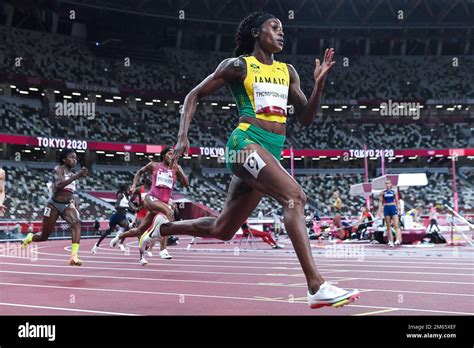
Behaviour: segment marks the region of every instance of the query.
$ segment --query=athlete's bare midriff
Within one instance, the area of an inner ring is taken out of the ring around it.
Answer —
[[[72,192],[64,190],[60,190],[56,192],[55,192],[52,197],[55,200],[59,202],[70,202],[72,199],[73,201],[74,196]]]
[[[268,121],[255,118],[247,116],[242,116],[244,117],[240,117],[239,121],[242,122],[249,123],[253,125],[263,129],[270,132],[281,135],[286,135],[286,126],[284,123],[280,123],[272,121]]]

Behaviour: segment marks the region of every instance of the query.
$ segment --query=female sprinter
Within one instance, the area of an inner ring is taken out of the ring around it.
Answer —
[[[226,59],[220,63],[215,72],[208,76],[186,96],[173,161],[177,161],[189,148],[188,132],[198,99],[209,95],[228,84],[235,96],[240,117],[238,126],[231,134],[226,147],[226,164],[234,175],[231,181],[226,202],[219,216],[170,223],[163,215],[158,216],[144,238],[141,247],[162,236],[177,235],[188,235],[225,240],[231,240],[236,232],[259,203],[264,194],[271,196],[282,205],[285,226],[307,280],[308,290],[308,302],[311,308],[326,306],[341,306],[354,300],[360,295],[357,290],[343,290],[326,282],[315,266],[305,225],[304,208],[307,198],[299,185],[279,163],[285,139],[288,99],[296,112],[298,121],[305,126],[310,126],[318,110],[326,76],[334,65],[334,49],[326,49],[323,64],[316,60],[314,74],[315,83],[309,101],[300,88],[299,76],[292,65],[275,61],[273,55],[282,51],[284,43],[284,35],[281,22],[271,14],[258,12],[251,14],[240,23],[236,35],[235,58]]]
[[[127,218],[127,212],[130,208],[129,203],[130,199],[129,195],[130,187],[128,184],[122,184],[116,193],[115,212],[111,217],[109,221],[109,229],[103,232],[101,236],[98,241],[94,245],[91,252],[94,254],[97,253],[99,247],[102,241],[111,233],[116,229],[116,225],[123,229],[122,231],[125,231],[129,229],[129,222]],[[121,247],[123,252],[125,248],[122,244]],[[118,232],[119,235],[122,232]]]
[[[173,153],[173,148],[166,148],[159,154],[163,162],[150,162],[139,170],[134,177],[132,188],[133,193],[141,177],[145,172],[150,172],[152,176],[152,183],[151,188],[144,200],[144,207],[149,211],[137,228],[137,233],[143,237],[144,233],[152,224],[157,214],[164,214],[169,221],[173,220],[174,212],[169,205],[173,187],[177,179],[185,187],[189,186],[189,180],[181,167],[177,163],[171,164]],[[166,245],[161,247],[160,257],[168,259],[171,258],[169,254],[166,250]],[[140,264],[145,266],[148,262],[144,257],[144,249],[140,249]],[[147,246],[151,248],[152,244]],[[140,239],[140,246],[142,239]]]
[[[71,171],[77,165],[77,156],[73,149],[68,149],[61,152],[59,161],[60,165],[56,166],[53,171],[52,194],[46,205],[43,216],[43,231],[35,234],[29,232],[27,237],[21,241],[24,248],[32,242],[42,242],[47,240],[52,232],[59,216],[63,218],[71,227],[72,231],[72,241],[71,254],[69,264],[79,266],[83,263],[78,257],[79,246],[81,233],[81,222],[79,217],[79,213],[74,205],[74,193],[76,189],[76,180],[89,174],[88,169],[84,167],[76,174]]]
[[[401,245],[402,239],[401,232],[398,225],[399,218],[398,217],[399,204],[398,197],[397,193],[392,188],[392,184],[390,180],[386,180],[386,189],[380,193],[380,200],[379,209],[380,215],[382,212],[382,206],[383,208],[383,215],[385,219],[385,223],[387,228],[387,233],[388,243],[389,247],[394,247],[394,245]],[[394,244],[393,237],[391,229],[392,223],[393,221],[393,226],[396,232],[396,240]]]

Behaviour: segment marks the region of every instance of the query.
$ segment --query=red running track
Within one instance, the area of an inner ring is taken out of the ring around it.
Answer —
[[[446,246],[437,246],[429,250],[401,247],[396,250],[389,250],[383,245],[365,245],[363,257],[337,256],[333,245],[324,245],[314,248],[315,259],[320,271],[327,280],[341,287],[358,288],[362,297],[354,303],[339,309],[327,308],[312,310],[307,306],[305,279],[289,241],[284,241],[286,249],[272,250],[262,243],[258,244],[260,249],[235,252],[236,244],[198,245],[187,251],[183,245],[186,239],[181,239],[181,245],[168,248],[174,259],[162,260],[158,255],[148,258],[149,264],[144,267],[138,264],[136,241],[128,243],[130,254],[126,255],[117,249],[110,249],[106,239],[96,255],[89,253],[95,239],[81,241],[80,255],[84,266],[74,267],[67,265],[70,241],[50,241],[36,245],[37,249],[26,256],[13,252],[0,253],[0,314],[7,315],[394,315],[474,315],[474,297],[473,248],[463,246],[454,252]]]

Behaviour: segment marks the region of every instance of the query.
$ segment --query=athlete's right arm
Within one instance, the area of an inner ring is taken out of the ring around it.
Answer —
[[[236,58],[229,58],[222,61],[214,72],[208,76],[198,85],[191,90],[187,95],[184,101],[183,109],[181,114],[177,145],[175,147],[172,162],[173,165],[189,148],[189,142],[187,136],[191,121],[196,109],[196,104],[198,99],[205,97],[215,92],[224,86],[226,83],[239,80],[242,81],[245,79],[246,71],[246,66],[245,62],[242,58],[238,57]]]
[[[155,167],[155,162],[151,161],[146,165],[137,171],[137,172],[134,177],[133,182],[131,189],[132,192],[134,192],[137,188],[138,183],[142,175],[146,172],[153,172],[153,171]]]
[[[87,168],[83,167],[81,169],[77,174],[72,175],[69,179],[65,180],[64,179],[64,169],[60,166],[56,166],[53,171],[53,193],[55,191],[54,190],[61,189],[65,187],[74,181],[78,179],[87,175],[88,175],[88,171]]]

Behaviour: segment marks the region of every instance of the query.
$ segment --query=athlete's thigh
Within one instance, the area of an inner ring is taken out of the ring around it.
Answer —
[[[263,195],[263,193],[253,188],[241,179],[234,175],[229,186],[227,198],[223,209],[217,219],[216,226],[223,231],[229,231],[230,234],[238,230],[250,215],[259,203]]]
[[[172,211],[168,206],[167,204],[161,201],[155,197],[148,195],[145,198],[144,203],[144,207],[149,211],[155,214],[161,213],[167,215],[165,216],[170,216],[172,215]]]
[[[76,209],[74,205],[71,205],[66,208],[61,215],[62,218],[71,226],[75,224],[80,223],[80,219],[78,210]]]
[[[281,203],[286,202],[287,197],[294,197],[298,195],[302,192],[300,185],[288,173],[271,153],[258,144],[253,143],[248,145],[241,151],[237,157],[242,160],[241,163],[233,163],[233,173],[240,178],[253,188],[274,198]]]
[[[47,204],[44,210],[43,215],[43,224],[42,233],[41,231],[42,236],[48,238],[49,236],[52,232],[59,216],[59,214],[56,208],[50,204]]]

